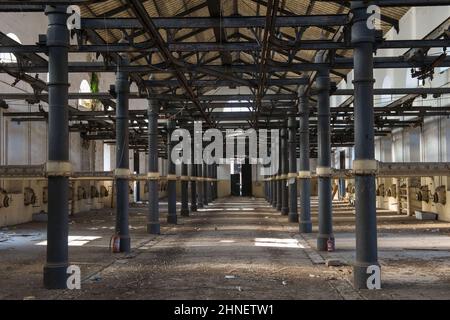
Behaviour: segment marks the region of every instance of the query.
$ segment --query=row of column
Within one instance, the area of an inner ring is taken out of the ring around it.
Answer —
[[[68,62],[69,34],[66,23],[66,6],[46,6],[45,12],[48,17],[47,43],[48,51],[49,79],[48,160],[46,166],[48,185],[47,258],[44,268],[44,286],[51,289],[66,288],[68,261],[68,187],[71,168],[69,160],[68,105]],[[369,16],[366,3],[362,1],[352,1],[351,6],[353,17],[351,36],[354,53],[355,160],[353,164],[356,190],[356,261],[354,265],[354,282],[356,288],[379,287],[380,283],[379,276],[380,272],[377,255],[377,244],[375,198],[375,180],[376,162],[374,158],[373,95],[373,54],[375,39],[375,30],[369,28],[367,23]],[[310,203],[310,182],[308,158],[309,148],[308,107],[307,98],[302,92],[299,99],[300,131],[300,166],[297,174],[296,170],[295,139],[296,134],[295,115],[290,114],[288,124],[281,133],[280,167],[277,174],[266,181],[266,199],[283,214],[289,216],[289,221],[299,221],[300,232],[311,232]],[[116,83],[116,167],[115,174],[116,198],[116,238],[120,242],[119,251],[128,252],[131,248],[128,222],[129,182],[128,137],[128,113],[129,75],[121,68],[128,64],[127,56],[119,56]],[[330,146],[329,70],[319,69],[317,78],[318,154],[319,204],[317,249],[324,250],[335,242],[332,227]],[[158,109],[154,101],[149,101],[149,170],[148,174],[149,196],[148,233],[160,234],[158,198],[157,125]],[[211,177],[217,177],[217,168],[213,165],[193,165],[196,177],[203,176],[201,180],[191,179],[191,210],[203,207],[217,197],[217,185]],[[169,161],[168,189],[169,223],[177,223],[176,209],[175,165]],[[187,179],[182,181],[182,215],[189,215]],[[300,219],[297,212],[296,176],[300,179]],[[169,133],[175,126],[174,122],[169,122]],[[187,172],[187,166],[183,166],[183,177]],[[324,62],[319,54],[317,62]],[[174,144],[169,143],[170,152]]]
[[[358,289],[376,289],[381,287],[380,270],[377,254],[377,242],[375,188],[375,176],[377,165],[374,154],[373,58],[375,35],[374,29],[369,28],[367,4],[363,1],[353,1],[351,5],[353,16],[351,31],[351,37],[354,50],[354,111],[355,159],[353,163],[353,171],[355,175],[355,194],[356,260],[354,264],[354,286]],[[265,182],[265,197],[270,204],[284,215],[289,213],[289,222],[299,222],[300,233],[312,233],[310,195],[311,197],[311,175],[309,165],[309,116],[308,97],[301,87],[299,94],[299,107],[300,165],[297,173],[296,138],[297,132],[295,115],[289,115],[287,124],[280,131],[280,166],[277,173],[267,178]],[[318,180],[318,222],[317,249],[321,251],[334,250],[334,241],[332,217],[331,157],[330,112],[330,78],[328,69],[320,68],[316,72],[318,162],[316,173]],[[297,214],[297,179],[299,179],[300,193],[300,215]],[[324,52],[319,52],[316,57],[316,63],[325,63]]]

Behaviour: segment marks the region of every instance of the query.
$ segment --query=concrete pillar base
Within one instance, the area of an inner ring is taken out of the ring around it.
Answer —
[[[181,209],[180,214],[181,216],[188,217],[189,215],[189,210],[187,209]]]
[[[289,208],[285,207],[282,207],[281,210],[281,214],[284,215],[288,215],[289,211]]]
[[[173,215],[169,215],[168,217],[167,215],[167,223],[172,224],[177,224],[177,216],[175,215],[171,216]]]
[[[49,263],[44,266],[44,285],[46,289],[67,289],[67,280],[68,276],[67,272],[68,264],[49,264]]]
[[[328,251],[328,245],[327,243],[329,239],[330,239],[334,241],[334,235],[330,234],[318,234],[317,241],[317,250],[320,251]]]
[[[197,205],[191,205],[190,208],[191,212],[196,212],[197,210]]]
[[[297,223],[299,219],[299,218],[298,214],[294,212],[290,212],[288,215],[288,221],[290,222]]]
[[[124,252],[127,253],[131,251],[131,240],[129,236],[120,236],[120,252]]]
[[[160,223],[148,223],[147,226],[147,233],[152,234],[160,234]]]
[[[300,221],[299,226],[299,232],[302,233],[312,233],[312,222],[310,221]]]

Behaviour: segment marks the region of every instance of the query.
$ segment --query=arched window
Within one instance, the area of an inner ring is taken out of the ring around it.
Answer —
[[[91,88],[89,82],[86,80],[82,80],[81,85],[80,83],[79,93],[91,93]],[[92,107],[92,99],[79,99],[78,103],[79,105],[79,106],[89,109],[93,108]]]
[[[17,61],[17,60],[16,56],[12,53],[0,53],[0,63],[16,63]],[[8,33],[7,36],[11,39],[21,44],[21,42],[18,37],[14,34],[12,33]]]

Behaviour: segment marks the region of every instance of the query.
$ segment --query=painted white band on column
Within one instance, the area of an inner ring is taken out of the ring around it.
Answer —
[[[305,171],[299,171],[298,174],[298,178],[304,179],[309,178],[311,178],[311,172],[309,171],[303,170]]]
[[[353,163],[353,173],[356,174],[374,174],[378,172],[378,161],[373,159],[360,159],[358,160],[354,160]]]
[[[331,167],[317,167],[316,169],[316,173],[320,178],[320,176],[325,177],[331,176],[332,172],[332,171]]]
[[[167,180],[177,180],[177,176],[174,174],[169,174],[166,176]]]
[[[72,166],[70,162],[66,161],[47,161],[45,165],[45,169],[47,177],[48,176],[70,176],[72,173]]]
[[[183,181],[189,181],[190,180],[190,176],[180,176],[180,180]]]
[[[289,179],[293,178],[297,178],[297,173],[293,172],[291,172],[287,174],[287,178]]]
[[[127,168],[117,168],[114,170],[114,174],[115,178],[129,178],[130,176],[130,170]]]
[[[160,175],[159,172],[147,172],[147,179],[150,180],[158,180],[160,179]]]

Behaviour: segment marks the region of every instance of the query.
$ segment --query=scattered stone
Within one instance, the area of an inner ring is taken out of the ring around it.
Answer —
[[[328,267],[332,267],[345,266],[346,264],[342,261],[338,259],[326,259],[325,264]]]
[[[236,277],[237,276],[231,275],[225,275],[225,279],[235,279]]]
[[[282,285],[286,286],[287,285],[287,281],[282,281]]]
[[[237,288],[237,290],[241,292],[242,291],[243,291],[241,287],[239,286],[235,287]]]
[[[34,300],[37,298],[34,296],[27,296],[22,299],[24,300]]]

